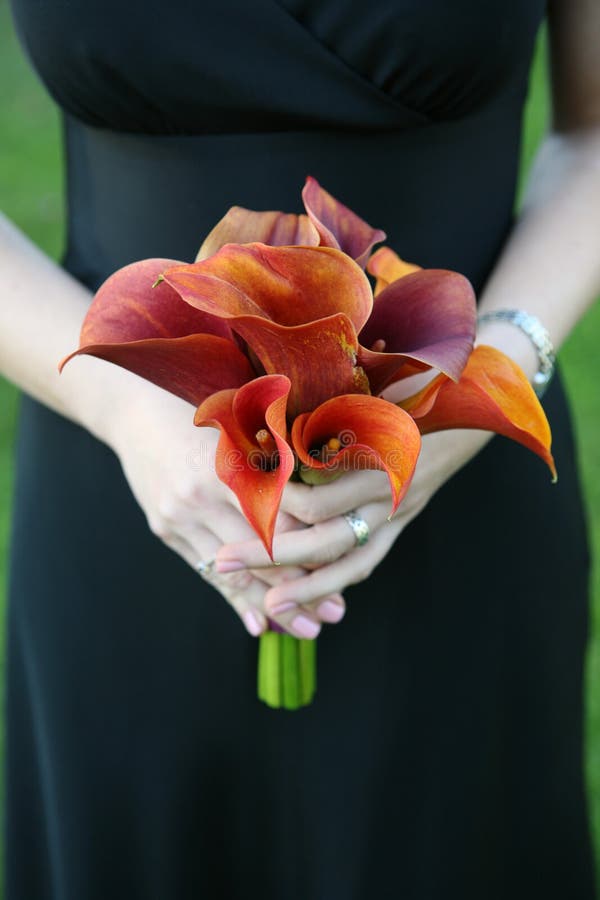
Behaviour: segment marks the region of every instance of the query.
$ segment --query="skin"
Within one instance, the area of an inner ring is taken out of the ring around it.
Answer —
[[[254,636],[266,626],[265,613],[295,635],[316,637],[322,623],[339,621],[344,613],[343,589],[367,578],[402,532],[447,480],[480,451],[491,436],[476,431],[456,431],[426,436],[413,483],[395,518],[389,523],[390,496],[386,477],[380,472],[356,472],[317,488],[292,483],[286,488],[274,546],[278,566],[273,566],[239,510],[235,496],[214,476],[215,431],[193,427],[193,408],[132,374],[90,357],[79,358],[58,377],[56,362],[77,346],[80,326],[92,295],[37,248],[7,220],[0,216],[0,269],[3,274],[3,301],[0,305],[0,372],[48,407],[81,425],[114,450],[152,531],[195,569],[198,561],[217,557],[218,571],[208,577]],[[523,211],[481,295],[481,311],[520,307],[541,318],[558,348],[600,291],[600,260],[596,237],[600,231],[600,5],[594,0],[561,0],[549,4],[553,106],[552,130],[540,148],[531,174]],[[528,339],[512,325],[496,323],[483,327],[477,339],[505,351],[532,377],[538,362]],[[353,508],[368,522],[372,535],[366,546],[355,548],[353,534],[341,514]],[[293,607],[276,614],[274,608],[293,603]]]

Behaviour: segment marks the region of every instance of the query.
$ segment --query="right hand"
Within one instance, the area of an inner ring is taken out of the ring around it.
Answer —
[[[194,409],[189,404],[149,384],[141,384],[134,405],[129,401],[113,423],[110,444],[118,456],[132,491],[145,514],[151,531],[198,572],[198,562],[213,559],[223,544],[250,540],[257,537],[240,510],[236,497],[216,476],[214,459],[219,436],[217,430],[205,427],[197,428],[193,423]],[[269,588],[284,581],[301,577],[305,570],[295,566],[282,566],[258,572],[245,570],[224,575],[213,572],[207,578],[238,614],[250,634],[257,636],[268,627],[264,598]],[[316,637],[323,622],[340,621],[345,609],[343,597],[336,593],[302,606],[301,617],[296,608],[278,613],[269,608],[268,617],[297,637]],[[280,514],[276,530],[281,532],[306,527],[290,515]],[[334,604],[333,608],[323,605],[325,599]]]

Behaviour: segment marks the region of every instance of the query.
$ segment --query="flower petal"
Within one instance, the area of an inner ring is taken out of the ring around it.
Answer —
[[[292,426],[292,443],[300,461],[310,468],[341,472],[356,469],[378,469],[386,471],[389,477],[393,500],[392,514],[404,496],[410,484],[420,450],[419,430],[410,416],[393,404],[379,398],[357,395],[333,397],[311,413],[298,416]],[[342,447],[325,461],[320,456],[320,450],[332,439]]]
[[[117,343],[153,338],[171,338],[200,333],[217,335],[232,338],[231,330],[226,322],[204,311],[192,308],[164,281],[153,287],[162,271],[171,267],[185,264],[172,260],[155,258],[133,263],[116,271],[98,289],[86,315],[82,328],[80,344]]]
[[[116,364],[133,372],[196,406],[212,393],[227,388],[236,388],[255,378],[255,372],[248,359],[231,340],[212,335],[199,334],[176,338],[154,338],[124,343],[88,343],[64,359],[60,365],[60,371],[71,358],[81,354],[91,355]]]
[[[216,456],[216,474],[236,494],[244,514],[263,542],[271,558],[274,529],[282,493],[294,469],[294,455],[286,440],[286,406],[290,383],[284,376],[272,375],[255,379],[236,391],[222,391],[210,397],[199,406],[195,416],[195,424],[218,427],[221,433]],[[255,435],[264,430],[272,438],[277,460],[271,466]]]
[[[419,393],[402,402],[401,406],[415,418],[422,434],[454,428],[475,428],[494,432],[512,439],[533,451],[545,461],[556,480],[556,470],[551,451],[551,432],[544,410],[520,367],[497,349],[483,345],[474,348],[458,384],[454,383],[443,375],[437,377]]]
[[[374,293],[376,297],[389,284],[404,276],[420,270],[422,268],[415,264],[407,262],[399,257],[390,247],[381,247],[370,256],[366,269],[369,273],[377,278]]]
[[[324,247],[271,247],[262,243],[228,244],[212,256],[197,263],[169,268],[164,272],[164,279],[190,305],[213,315],[228,318],[244,315],[254,315],[270,319],[282,325],[292,326],[306,323],[341,312],[348,316],[358,332],[369,317],[372,307],[372,293],[368,280],[358,265],[341,251]]]
[[[319,234],[306,215],[286,214],[281,212],[271,211],[258,212],[234,205],[209,233],[199,250],[196,261],[205,259],[213,255],[226,244],[231,243],[243,244],[253,242],[260,242],[273,246],[294,245],[319,246]]]
[[[308,176],[302,192],[304,205],[310,219],[316,228],[320,236],[321,245],[340,249],[354,259],[364,269],[373,244],[385,240],[386,234],[380,229],[375,229],[321,187],[315,178]]]
[[[163,282],[153,287],[160,272],[175,261],[162,259],[150,259],[126,266],[110,276],[98,290],[83,323],[79,349],[60,362],[59,370],[73,357],[82,354],[93,355],[121,366],[196,405],[215,390],[238,387],[255,377],[255,373],[248,359],[238,348],[228,322],[187,305],[173,289]]]
[[[358,342],[356,333],[349,319],[342,313],[318,321],[292,327],[285,327],[269,320],[249,316],[236,319],[232,324],[238,334],[245,340],[268,374],[284,374],[290,379],[291,386],[288,404],[288,415],[292,417],[301,412],[311,411],[322,402],[337,394],[369,393],[369,385],[363,370],[356,365]]]
[[[396,280],[378,295],[370,319],[358,336],[366,352],[359,352],[359,361],[367,373],[374,394],[378,394],[391,383],[429,367],[436,367],[455,381],[459,378],[472,349],[475,335],[476,317],[475,294],[469,281],[458,273],[446,270],[423,269]],[[386,352],[375,352],[368,349],[383,339]]]

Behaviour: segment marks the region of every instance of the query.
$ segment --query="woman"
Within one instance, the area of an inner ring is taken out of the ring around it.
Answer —
[[[586,634],[588,557],[567,408],[558,376],[544,398],[554,434],[560,484],[551,488],[542,465],[517,447],[472,431],[429,436],[409,495],[388,524],[389,497],[381,473],[354,473],[316,491],[298,484],[287,487],[272,567],[212,466],[216,434],[192,427],[190,406],[123,371],[86,357],[56,376],[56,362],[74,347],[91,293],[117,267],[151,255],[191,260],[202,237],[231,204],[293,211],[306,173],[386,233],[390,244],[407,259],[468,274],[479,295],[482,314],[515,307],[539,318],[558,347],[600,290],[596,235],[600,225],[600,66],[596,54],[600,12],[589,0],[556,0],[547,9],[552,41],[554,129],[540,150],[520,220],[512,219],[521,117],[533,44],[546,5],[533,0],[507,12],[504,4],[378,3],[370,12],[345,2],[228,4],[90,2],[81,6],[14,0],[15,17],[28,52],[64,113],[68,179],[68,249],[60,269],[4,221],[0,249],[7,298],[0,314],[0,354],[4,374],[23,388],[12,547],[8,701],[7,898],[246,898],[356,900],[372,896],[420,898],[593,897],[592,874],[581,773],[581,667]],[[292,715],[267,709],[255,700],[256,643],[267,615],[298,636],[319,637],[319,689],[314,705]],[[480,326],[479,339],[507,351],[533,380],[542,352],[515,323],[493,315]],[[360,548],[344,514],[355,508],[371,538]]]

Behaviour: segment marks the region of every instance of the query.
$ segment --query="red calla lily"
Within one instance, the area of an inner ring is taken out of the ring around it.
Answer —
[[[308,468],[326,474],[334,474],[356,469],[379,469],[387,472],[392,492],[392,514],[407,491],[414,472],[421,445],[419,430],[410,416],[402,410],[385,400],[367,396],[349,395],[335,397],[322,404],[312,412],[297,416],[292,427],[292,444],[300,461]]]
[[[286,408],[290,382],[285,376],[271,375],[258,378],[237,390],[220,391],[207,399],[197,409],[194,420],[196,425],[208,425],[219,428],[221,433],[216,454],[216,471],[218,476],[236,494],[245,516],[262,540],[271,557],[274,528],[282,493],[294,469],[294,455],[286,440]]]
[[[458,383],[454,383],[443,374],[432,380],[422,391],[402,402],[401,406],[414,418],[422,434],[454,428],[472,428],[490,431],[506,436],[530,449],[544,460],[556,480],[556,468],[551,452],[551,432],[544,412],[524,373],[516,363],[500,351],[492,347],[481,345],[474,349]]]
[[[164,282],[152,287],[161,271],[175,263],[171,260],[149,259],[123,267],[107,279],[97,292],[85,318],[81,333],[79,349],[60,362],[60,371],[71,358],[80,354],[93,355],[119,365],[196,405],[216,390],[240,386],[255,377],[255,372],[247,357],[240,350],[226,321],[184,304],[178,294]]]

